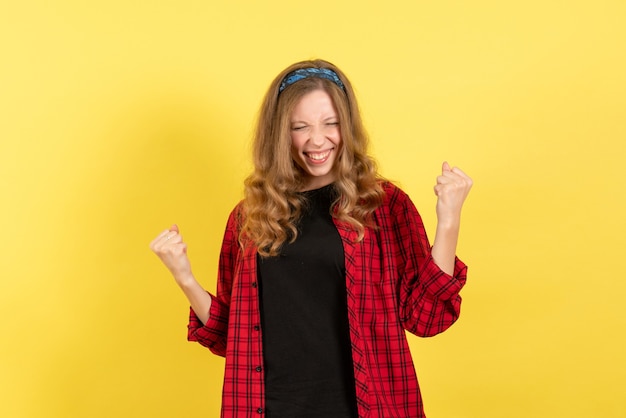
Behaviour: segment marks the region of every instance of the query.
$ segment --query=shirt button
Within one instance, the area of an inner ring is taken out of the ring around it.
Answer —
[[[257,287],[257,283],[256,282],[252,282],[252,284],[251,284],[253,288],[256,288]]]
[[[252,328],[256,331],[259,331],[260,330],[260,326],[256,325]]]
[[[262,408],[258,408],[257,411],[258,414],[262,414],[263,413],[263,409]]]
[[[262,371],[262,367],[260,366],[258,366],[254,369],[258,372],[261,372]]]

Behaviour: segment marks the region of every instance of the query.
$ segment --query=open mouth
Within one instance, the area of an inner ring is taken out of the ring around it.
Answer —
[[[325,162],[329,157],[333,149],[331,149],[326,151],[320,152],[303,152],[304,155],[312,162],[317,164]]]

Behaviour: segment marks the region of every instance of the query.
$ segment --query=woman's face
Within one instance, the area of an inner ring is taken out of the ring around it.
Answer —
[[[307,181],[303,190],[310,190],[322,187],[331,183],[335,180],[332,169],[338,154],[341,143],[341,136],[338,116],[331,98],[324,90],[315,90],[302,97],[295,107],[291,116],[290,129],[292,144],[292,159],[305,171]]]

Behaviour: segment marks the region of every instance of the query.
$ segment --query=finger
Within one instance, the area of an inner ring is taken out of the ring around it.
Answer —
[[[155,241],[153,246],[156,250],[160,250],[169,245],[170,244],[176,244],[182,242],[182,236],[176,232],[169,230]]]
[[[455,169],[443,173],[442,176],[443,177],[451,181],[452,182],[467,183],[472,180],[466,175],[466,174],[459,170],[459,172],[453,171],[457,169],[455,167]]]
[[[444,161],[442,165],[442,173],[444,173],[448,171],[451,171],[451,168],[448,162],[446,161]]]
[[[180,241],[182,242],[169,243],[162,249],[164,253],[167,253],[176,256],[181,254],[185,252],[186,246],[185,242]]]
[[[153,246],[158,242],[170,232],[169,230],[164,230],[155,238],[151,241],[150,246],[151,248],[155,247]]]
[[[174,232],[179,233],[179,229],[177,224],[173,224],[170,228],[169,231],[170,231]]]
[[[437,177],[437,184],[449,184],[454,182],[458,179],[456,177],[453,173],[449,172],[445,172],[447,173],[441,175]]]
[[[455,174],[461,177],[466,180],[471,184],[472,183],[472,179],[461,169],[457,167],[453,167],[451,171]]]
[[[180,234],[176,233],[177,234],[171,234],[166,237],[166,244],[171,244],[173,245],[178,244],[183,242],[182,236]]]
[[[461,169],[457,167],[454,167],[451,171],[456,174],[469,179],[469,176]]]

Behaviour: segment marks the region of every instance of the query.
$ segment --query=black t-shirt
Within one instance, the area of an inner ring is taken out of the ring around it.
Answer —
[[[341,239],[330,214],[330,209],[335,196],[333,184],[304,193],[308,202],[298,226],[299,233],[295,242],[284,245],[279,256],[264,258],[258,255],[258,269],[265,369],[266,401],[267,417],[272,418],[352,418],[357,416],[355,387],[347,311],[344,257]]]

